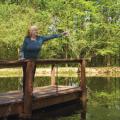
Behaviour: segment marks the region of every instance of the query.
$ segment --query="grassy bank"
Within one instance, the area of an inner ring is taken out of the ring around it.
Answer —
[[[105,77],[107,76],[110,77],[108,76],[113,77],[120,77],[120,67],[93,67],[89,68],[86,68],[86,76],[93,77],[91,76]],[[22,69],[20,68],[6,68],[4,69],[0,69],[0,77],[21,77],[22,75]],[[58,69],[58,74],[57,74],[58,76],[75,77],[77,76],[77,68],[75,67],[61,67],[59,68]],[[50,76],[51,72],[51,68],[37,68],[36,72],[36,76]],[[57,69],[56,70],[57,72]]]

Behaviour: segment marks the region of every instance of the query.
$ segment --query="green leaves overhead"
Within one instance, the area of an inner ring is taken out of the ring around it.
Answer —
[[[36,24],[39,28],[39,34],[49,34],[58,33],[58,29],[66,30],[70,32],[70,36],[62,38],[62,40],[58,40],[50,41],[43,46],[42,53],[42,59],[49,55],[49,58],[65,58],[70,57],[68,58],[75,57],[73,58],[80,57],[90,57],[100,55],[104,56],[109,55],[118,55],[120,51],[120,23],[120,0],[113,0],[115,1],[109,0],[110,1],[102,0],[47,0],[0,0],[0,29],[0,35],[1,47],[3,42],[5,44],[9,47],[12,43],[12,55],[17,54],[17,49],[22,43],[25,35],[26,35],[28,27],[32,24]],[[0,52],[0,58],[9,58],[9,49],[7,53],[1,54]],[[18,58],[15,56],[14,59]],[[5,49],[4,47],[0,49]]]

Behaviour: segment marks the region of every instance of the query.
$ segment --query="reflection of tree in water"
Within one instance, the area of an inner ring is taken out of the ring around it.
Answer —
[[[114,84],[115,88],[113,89],[115,89],[114,94],[114,99],[115,103],[114,101],[115,104],[114,104],[117,108],[118,106],[116,104],[117,103],[118,104],[119,103],[119,110],[120,108],[120,80],[116,78],[114,80]]]
[[[0,80],[0,92],[5,92],[14,90],[18,90],[18,86],[19,82],[17,77],[1,77]]]
[[[91,103],[97,102],[95,103],[98,105],[103,105],[109,108],[113,108],[120,109],[120,102],[119,104],[120,98],[120,83],[119,78],[93,78],[95,79],[90,78],[88,84],[88,88],[89,86],[88,92],[90,95],[90,99]]]
[[[88,100],[89,98],[88,103],[88,116],[89,120],[114,120],[112,119],[119,120],[120,118],[120,113],[119,115],[120,107],[120,80],[119,80],[120,78],[104,78],[100,77],[102,78],[88,78]],[[99,113],[100,114],[95,114],[95,113]]]
[[[72,86],[79,86],[79,82],[78,78],[72,77],[59,77],[58,80],[57,80],[59,85],[63,85]]]

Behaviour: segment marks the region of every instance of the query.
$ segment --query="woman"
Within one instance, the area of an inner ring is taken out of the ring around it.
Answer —
[[[22,48],[21,50],[24,56],[24,59],[34,59],[34,60],[38,58],[39,53],[41,49],[42,44],[47,41],[51,39],[58,38],[58,37],[62,37],[62,35],[66,35],[66,32],[64,32],[60,34],[54,34],[50,36],[39,36],[38,34],[38,30],[37,26],[31,26],[28,31],[28,35],[25,37]],[[25,86],[26,70],[27,64],[25,63],[24,62],[23,69],[23,93],[25,93]],[[36,65],[35,65],[33,73],[33,79],[34,81],[34,77],[36,69]]]

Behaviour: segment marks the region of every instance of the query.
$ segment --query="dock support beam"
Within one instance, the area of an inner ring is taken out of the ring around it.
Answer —
[[[78,69],[78,74],[79,76],[78,76],[80,78],[80,87],[82,91],[82,97],[80,98],[82,102],[82,112],[81,112],[81,120],[86,120],[86,111],[87,111],[87,88],[86,88],[86,76],[85,76],[85,60],[83,60],[81,61],[81,71],[80,68]],[[80,76],[81,75],[81,76]]]
[[[56,85],[55,72],[55,64],[52,64],[51,71],[51,85],[54,86]]]
[[[32,114],[32,102],[33,88],[33,78],[34,70],[33,72],[35,65],[34,61],[29,61],[25,64],[27,64],[26,73],[25,88],[25,92],[23,96],[23,112],[21,117],[24,119],[27,119],[31,118]]]

